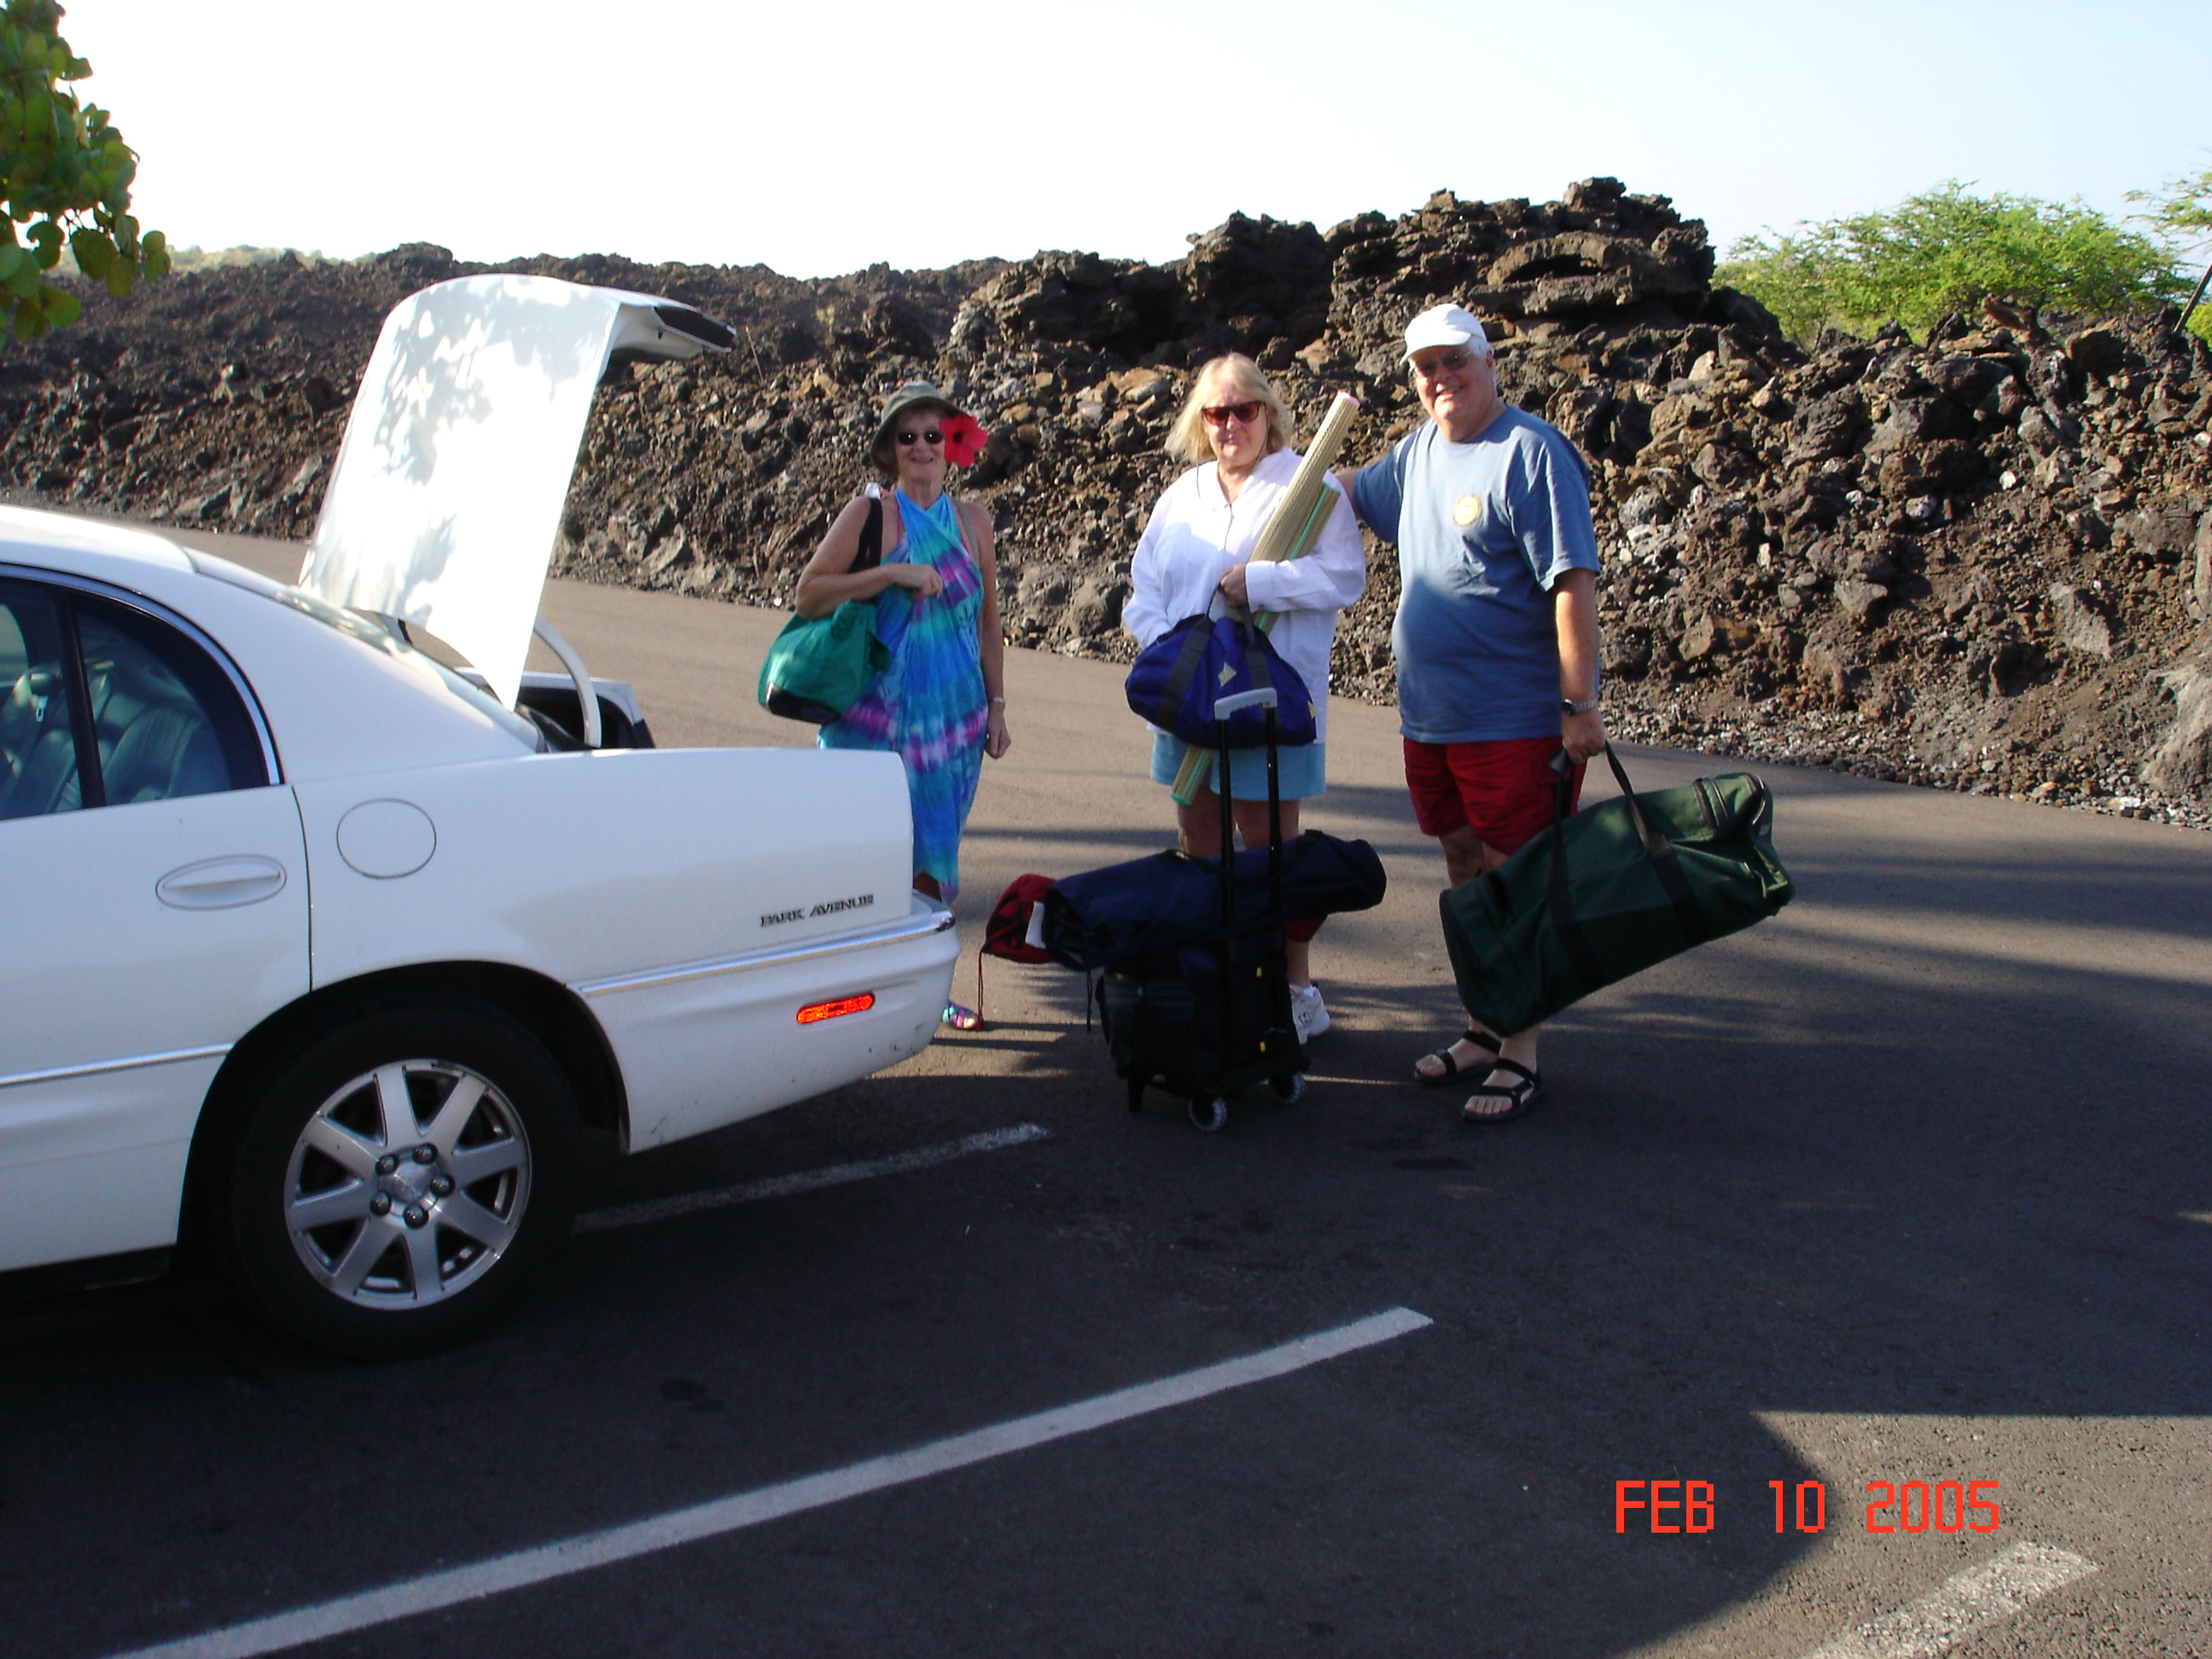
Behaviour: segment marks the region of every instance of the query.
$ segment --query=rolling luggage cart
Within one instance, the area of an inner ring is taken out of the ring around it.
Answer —
[[[1222,698],[1214,707],[1224,785],[1228,780],[1228,716],[1243,708],[1264,708],[1270,825],[1265,905],[1255,913],[1239,915],[1232,809],[1226,788],[1220,794],[1223,855],[1219,861],[1218,927],[1170,955],[1109,968],[1098,981],[1097,997],[1110,1055],[1127,1085],[1129,1111],[1140,1111],[1146,1090],[1153,1086],[1186,1099],[1190,1121],[1202,1132],[1218,1131],[1227,1121],[1229,1097],[1262,1081],[1279,1100],[1292,1102],[1303,1096],[1307,1055],[1295,1032],[1289,994],[1279,807],[1275,690],[1269,686]]]

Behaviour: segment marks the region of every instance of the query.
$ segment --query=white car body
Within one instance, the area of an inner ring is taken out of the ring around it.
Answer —
[[[256,1135],[254,1091],[365,1010],[421,1007],[437,1030],[449,1005],[529,1035],[559,1066],[577,1115],[635,1150],[700,1133],[839,1085],[917,1053],[936,1031],[958,946],[948,915],[913,895],[908,791],[896,756],[811,750],[544,750],[538,732],[331,597],[433,628],[511,699],[587,401],[635,296],[613,296],[565,348],[539,331],[531,349],[562,359],[567,448],[465,499],[404,479],[370,518],[407,556],[380,569],[355,520],[325,519],[304,575],[323,600],[143,530],[0,508],[0,647],[27,656],[0,666],[0,1273],[64,1264],[151,1266],[227,1176],[213,1162]],[[90,710],[105,782],[146,751],[126,722],[153,720],[180,652],[198,652],[209,726],[225,729],[228,785],[175,781],[212,752],[206,731],[181,740],[168,785],[125,784],[126,799],[61,811],[35,805],[64,749],[65,686]],[[313,1339],[354,1352],[405,1352],[409,1313],[441,1303],[435,1255],[383,1209],[351,1236],[357,1255],[386,1231],[416,1254],[412,1285],[392,1254],[349,1326],[318,1326],[262,1301]],[[456,283],[402,307],[405,328],[495,319],[469,337],[476,358],[505,355],[495,304],[471,308]],[[431,1218],[411,1225],[440,1237],[439,1201],[402,1169],[337,1184]],[[518,1117],[547,1148],[506,1201],[519,1228],[532,1192],[551,1194],[561,1125],[538,1129],[536,1104]],[[82,678],[59,678],[28,645],[46,608],[82,643]],[[433,544],[407,529],[416,509],[498,543],[483,562],[450,534],[434,546],[437,581],[408,569]],[[472,1286],[507,1246],[454,1233],[444,1272]],[[323,1273],[301,1228],[339,1188],[288,1188],[300,1259]],[[376,495],[377,479],[342,465],[331,508]],[[536,513],[516,534],[497,503],[519,477]],[[388,1104],[367,1150],[405,1153]],[[529,377],[508,374],[474,410],[513,404]],[[345,443],[350,465],[379,369],[374,362]],[[295,1176],[313,1138],[338,1133],[310,1117],[291,1158]],[[160,659],[131,682],[130,653],[143,637]],[[533,311],[562,284],[473,278],[529,289]],[[800,1010],[844,1001],[852,1011],[801,1023]],[[165,689],[134,702],[125,686],[150,674]],[[540,419],[525,425],[536,446],[563,441]]]

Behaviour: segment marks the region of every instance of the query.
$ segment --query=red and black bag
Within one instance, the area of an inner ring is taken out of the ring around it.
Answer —
[[[983,939],[978,953],[977,1014],[981,1018],[983,1001],[982,957],[989,955],[1023,963],[1041,963],[1053,959],[1042,943],[1042,901],[1054,884],[1054,878],[1030,872],[1017,878],[1001,894],[986,921]]]

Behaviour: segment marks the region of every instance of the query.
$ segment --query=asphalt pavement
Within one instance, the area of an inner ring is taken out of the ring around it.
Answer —
[[[1547,1033],[1547,1103],[1513,1126],[1463,1127],[1453,1092],[1413,1086],[1410,1062],[1461,1024],[1435,915],[1442,864],[1405,804],[1393,710],[1337,702],[1316,827],[1374,842],[1393,882],[1384,905],[1328,924],[1313,953],[1332,1015],[1303,1102],[1241,1101],[1222,1133],[1199,1135],[1164,1097],[1132,1117],[1073,973],[992,963],[982,991],[988,1026],[826,1097],[597,1171],[585,1224],[549,1285],[471,1347],[410,1364],[366,1368],[319,1358],[256,1324],[219,1285],[186,1280],[0,1309],[0,1654],[471,1651],[485,1655],[998,1655],[2031,1656],[2212,1652],[2212,1160],[2208,1160],[2212,839],[2185,830],[1771,766],[1778,848],[1799,893],[1779,917],[1589,998]],[[981,916],[1016,874],[1065,875],[1165,845],[1171,818],[1113,666],[1018,651],[1008,664],[1012,754],[988,766],[963,855],[961,996],[973,1002]],[[544,609],[599,674],[633,681],[662,744],[810,741],[753,706],[753,677],[779,614],[556,581]],[[1737,763],[1625,749],[1638,787],[1674,785]]]

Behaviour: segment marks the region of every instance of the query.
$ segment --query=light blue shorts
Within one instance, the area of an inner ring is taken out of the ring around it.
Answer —
[[[1282,800],[1296,800],[1317,796],[1325,791],[1325,743],[1316,743],[1278,750],[1279,794]],[[1263,747],[1230,750],[1231,799],[1265,801],[1267,796],[1266,756]],[[1152,781],[1171,787],[1191,746],[1170,734],[1156,732],[1150,769]],[[1220,763],[1218,755],[1209,754],[1206,784],[1218,794]]]

